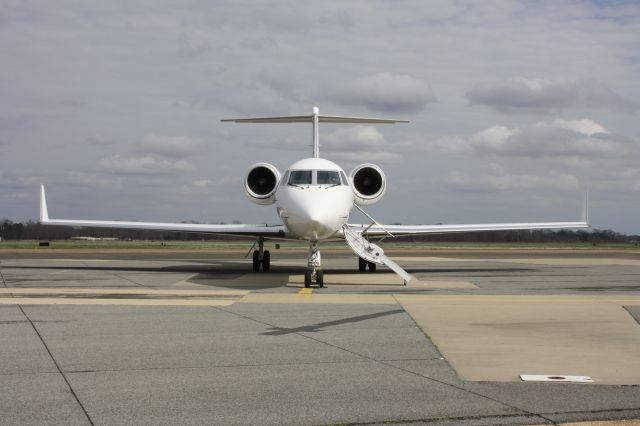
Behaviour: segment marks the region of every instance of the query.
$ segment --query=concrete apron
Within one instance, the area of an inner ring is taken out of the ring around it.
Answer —
[[[622,306],[640,303],[638,298],[625,298],[621,300],[603,297],[557,296],[440,296],[396,295],[397,300],[431,339],[463,380],[476,381],[518,381],[520,374],[591,376],[597,384],[614,384],[627,385],[640,384],[640,326]]]

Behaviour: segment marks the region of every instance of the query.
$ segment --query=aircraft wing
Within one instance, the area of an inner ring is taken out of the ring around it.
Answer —
[[[541,222],[519,223],[501,223],[479,224],[456,224],[448,225],[444,224],[432,225],[384,225],[376,223],[371,225],[359,224],[347,224],[351,230],[368,235],[389,235],[398,236],[405,235],[438,234],[490,231],[527,230],[558,229],[582,229],[589,228],[588,209],[588,197],[585,193],[584,205],[580,221],[570,222]]]
[[[80,227],[94,227],[128,229],[134,229],[181,232],[224,234],[244,236],[268,236],[284,238],[286,233],[286,229],[284,225],[271,225],[231,224],[202,224],[180,223],[145,222],[131,221],[118,221],[84,220],[52,219],[49,218],[44,185],[41,185],[40,204],[40,223],[44,225],[50,225]]]
[[[476,224],[433,225],[375,225],[370,226],[366,224],[348,224],[349,228],[357,232],[363,233],[366,235],[386,235],[391,234],[395,236],[408,235],[457,233],[465,232],[488,231],[523,230],[558,229],[562,229],[589,228],[589,224],[585,221],[578,222],[554,222],[510,223]]]

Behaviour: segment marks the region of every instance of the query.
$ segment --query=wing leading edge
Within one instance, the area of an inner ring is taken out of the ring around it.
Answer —
[[[469,232],[494,231],[521,230],[566,229],[581,229],[590,228],[588,213],[588,195],[585,194],[585,199],[581,219],[580,221],[572,222],[547,222],[513,223],[473,224],[433,225],[383,225],[375,224],[371,225],[359,224],[348,224],[349,228],[357,232],[363,233],[366,235],[387,235],[391,234],[395,236],[408,235],[433,234],[439,234]]]
[[[133,229],[167,231],[199,233],[224,234],[246,236],[261,236],[286,237],[286,229],[284,225],[278,225],[268,226],[245,224],[202,224],[180,223],[145,222],[129,221],[74,220],[60,219],[50,219],[48,212],[44,185],[41,185],[40,202],[40,223],[44,225],[81,227],[94,227],[128,229]]]

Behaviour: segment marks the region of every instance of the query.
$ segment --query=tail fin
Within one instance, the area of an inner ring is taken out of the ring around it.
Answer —
[[[40,193],[40,223],[44,223],[48,221],[49,221],[49,217],[48,212],[46,199],[45,188],[43,184],[41,184]]]

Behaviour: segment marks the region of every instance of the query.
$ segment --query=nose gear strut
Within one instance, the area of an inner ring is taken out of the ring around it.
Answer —
[[[320,288],[324,287],[324,282],[323,271],[321,265],[321,257],[320,252],[317,245],[317,241],[310,241],[308,263],[305,273],[305,278],[304,282],[305,288],[309,288],[314,280]]]
[[[270,271],[270,254],[269,250],[264,250],[264,237],[260,236],[256,242],[252,246],[249,250],[249,252],[253,251],[253,257],[252,270],[255,272],[259,272],[262,265],[262,271],[266,272]],[[254,250],[253,249],[257,245],[258,249]]]

